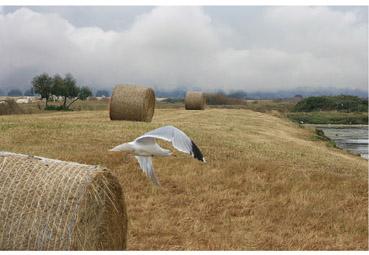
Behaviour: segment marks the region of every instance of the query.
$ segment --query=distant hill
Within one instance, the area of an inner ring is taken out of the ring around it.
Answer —
[[[186,93],[186,90],[184,89],[166,90],[155,89],[155,95],[156,97],[169,98],[184,98]]]
[[[280,99],[291,98],[297,95],[301,95],[302,97],[317,96],[329,96],[346,95],[357,96],[361,98],[368,98],[368,91],[347,88],[345,89],[338,89],[333,87],[329,88],[316,89],[316,88],[301,87],[295,89],[274,91],[264,92],[249,92],[246,90],[233,90],[226,92],[221,90],[215,91],[203,91],[205,92],[221,94],[232,98],[241,99]],[[176,98],[184,98],[187,90],[184,88],[178,88],[180,89],[167,90],[155,89],[155,93],[157,97]]]
[[[368,91],[346,88],[348,89],[325,88],[320,89],[304,88],[295,88],[297,89],[286,90],[282,90],[274,92],[252,92],[248,93],[248,99],[267,99],[290,98],[296,95],[300,95],[304,97],[315,96],[331,96],[346,95],[357,96],[361,98],[368,98]]]
[[[327,96],[346,95],[357,96],[361,98],[368,98],[368,90],[349,89],[351,88],[339,89],[334,87],[324,88],[318,88],[300,87],[295,89],[272,91],[262,91],[250,92],[246,89],[232,90],[228,91],[218,90],[203,90],[204,92],[209,93],[213,93],[221,94],[228,97],[239,99],[280,99],[291,98],[296,95],[300,95],[304,97],[315,96]],[[183,99],[185,96],[187,89],[184,87],[177,88],[168,90],[169,89],[162,89],[154,87],[156,97],[166,98]],[[98,93],[99,95],[102,91],[110,95],[112,90],[111,88],[103,90],[99,88],[93,88],[93,92],[94,94]],[[15,89],[15,87],[10,87],[4,88],[0,88],[0,95],[7,95],[10,90]],[[201,91],[200,87],[198,90]]]

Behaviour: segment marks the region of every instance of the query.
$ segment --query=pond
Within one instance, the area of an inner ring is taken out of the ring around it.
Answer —
[[[336,143],[337,147],[348,151],[353,154],[358,155],[368,160],[368,125],[315,125],[316,129],[322,130],[324,133],[324,135]]]

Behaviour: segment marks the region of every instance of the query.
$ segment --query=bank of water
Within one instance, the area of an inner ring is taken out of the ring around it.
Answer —
[[[323,131],[324,135],[334,142],[340,148],[348,151],[353,154],[358,155],[368,160],[368,125],[314,125],[316,129]]]

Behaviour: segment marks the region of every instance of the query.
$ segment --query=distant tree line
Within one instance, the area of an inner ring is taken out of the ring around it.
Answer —
[[[188,89],[178,88],[180,89],[168,90],[155,89],[155,95],[158,97],[168,98],[175,99],[184,98]],[[237,99],[247,99],[247,95],[248,95],[245,91],[241,90],[234,90],[227,93],[222,90],[218,90],[213,93],[210,94],[214,95],[218,95],[221,97],[225,97]]]
[[[242,99],[247,99],[248,94],[245,91],[240,90],[234,91],[233,91],[225,95],[231,98]]]
[[[24,93],[19,89],[13,89],[9,90],[6,94],[3,89],[2,91],[0,88],[0,96],[7,96],[5,95],[10,96],[33,96],[34,94],[32,88],[31,89],[25,90]]]
[[[110,96],[110,92],[107,90],[97,90],[95,94],[96,97],[108,97]]]
[[[23,95],[22,91],[21,91],[18,89],[13,89],[8,92],[8,96],[22,96]]]
[[[26,89],[23,93],[21,89],[13,89],[9,90],[6,94],[4,90],[0,89],[0,96],[35,96],[34,90],[32,86],[30,89]],[[111,96],[111,92],[108,90],[97,90],[95,94],[96,97],[109,97]]]
[[[56,74],[52,77],[46,73],[36,76],[32,80],[32,88],[35,93],[40,95],[42,99],[45,99],[45,106],[48,110],[48,102],[52,96],[60,97],[63,99],[59,109],[68,109],[75,101],[80,100],[84,100],[88,97],[92,95],[91,89],[86,86],[77,86],[77,82],[71,74],[67,74],[64,78],[58,74]]]
[[[245,100],[240,98],[232,97],[229,96],[220,92],[218,93],[205,93],[205,95],[206,101],[208,105],[245,105],[247,104]]]
[[[324,96],[308,97],[304,99],[297,103],[293,109],[294,112],[305,112],[326,111],[330,111],[353,112],[368,112],[368,99],[362,99],[356,96],[344,95],[340,95],[338,96]]]

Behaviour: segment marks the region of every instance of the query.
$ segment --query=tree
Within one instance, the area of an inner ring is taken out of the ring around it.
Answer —
[[[24,94],[18,89],[13,89],[8,92],[8,96],[21,96]]]
[[[75,101],[80,100],[84,100],[88,97],[92,95],[90,88],[86,87],[78,87],[75,79],[71,74],[67,74],[64,78],[58,74],[56,74],[52,77],[45,73],[44,74],[34,77],[32,81],[33,87],[33,92],[40,94],[42,98],[46,98],[46,108],[47,106],[47,102],[50,96],[52,95],[60,97],[63,97],[63,103],[57,109],[68,109]],[[68,99],[73,101],[67,104]]]
[[[60,96],[63,97],[63,102],[61,106],[59,107],[62,109],[69,109],[69,108],[75,101],[80,100],[84,100],[88,97],[92,95],[92,94],[91,90],[87,87],[83,87],[81,88],[77,86],[77,83],[74,77],[70,74],[66,74],[65,78],[62,78],[59,74],[55,74],[53,78],[52,87],[52,94],[56,96]],[[71,101],[68,105],[67,103],[68,99],[73,101]]]
[[[85,100],[89,97],[92,96],[92,92],[90,88],[86,86],[83,86],[82,88],[81,86],[78,97],[81,100]]]
[[[71,74],[67,74],[65,78],[64,79],[64,84],[67,96],[68,97],[71,99],[77,97],[79,93],[79,89],[76,84],[76,80],[74,78]]]
[[[45,105],[47,108],[47,104],[50,97],[52,88],[53,80],[47,73],[43,73],[43,74],[33,77],[32,84],[34,92],[41,95],[41,99],[44,99],[45,97],[46,101]]]
[[[86,86],[84,86],[80,88],[77,87],[79,91],[78,90],[78,94],[77,96],[67,107],[68,110],[69,108],[75,101],[80,100],[85,100],[90,96],[92,95],[92,92],[90,88]]]
[[[98,90],[95,95],[97,97],[104,97],[102,96],[108,97],[110,96],[110,92],[106,90]]]
[[[56,96],[60,96],[64,97],[63,104],[64,109],[66,106],[66,101],[68,96],[68,92],[65,85],[64,80],[59,74],[57,74],[53,76],[52,87],[51,93]]]
[[[62,109],[68,109],[69,107],[75,100],[71,103],[67,105],[67,99],[71,99],[70,100],[78,98],[79,92],[80,92],[80,88],[76,85],[76,81],[72,75],[71,74],[67,74],[64,79],[58,74],[57,74],[53,76],[52,95],[64,97],[63,98],[63,103],[61,106]]]
[[[71,74],[67,74],[63,80],[63,94],[62,96],[64,97],[63,108],[65,109],[69,109],[70,105],[74,103],[77,99],[78,101],[78,97],[80,90],[80,88],[76,85],[76,81],[72,75]],[[72,102],[67,105],[66,104],[67,98],[72,99],[76,99],[72,101]]]

